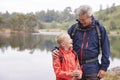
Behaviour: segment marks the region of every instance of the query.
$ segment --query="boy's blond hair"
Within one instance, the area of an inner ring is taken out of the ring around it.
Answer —
[[[62,33],[56,36],[56,41],[59,45],[64,41],[67,36],[68,36],[70,35],[66,32],[62,32]]]

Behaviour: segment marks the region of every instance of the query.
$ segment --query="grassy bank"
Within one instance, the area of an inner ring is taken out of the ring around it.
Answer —
[[[101,80],[120,80],[120,67],[116,67],[114,68],[113,68],[107,71],[106,76]]]

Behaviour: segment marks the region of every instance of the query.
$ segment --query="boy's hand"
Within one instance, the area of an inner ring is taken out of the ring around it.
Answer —
[[[73,78],[81,79],[82,75],[78,70],[74,70],[72,74]]]
[[[72,74],[73,78],[73,80],[75,80],[77,77],[77,79],[81,79],[82,78],[82,74],[83,73],[79,72],[78,68],[79,66],[79,62],[76,66],[76,67]]]

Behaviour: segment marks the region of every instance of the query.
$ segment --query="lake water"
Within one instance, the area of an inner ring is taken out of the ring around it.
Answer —
[[[0,35],[1,39],[0,37],[0,80],[55,80],[55,77],[52,65],[51,49],[53,49],[56,44],[54,40],[55,36],[53,33],[53,35],[47,34],[48,35],[42,34],[28,34],[24,35],[15,34],[11,35],[5,35],[7,36]],[[118,66],[120,66],[120,54],[118,53],[120,49],[118,47],[117,49],[111,48],[113,49],[112,54],[110,60],[111,60],[111,64],[109,68],[109,69]],[[110,39],[112,44],[111,45],[115,44],[113,45],[116,47],[115,43],[117,45],[120,40],[120,38],[114,38],[114,37]],[[113,41],[111,40],[115,40]]]

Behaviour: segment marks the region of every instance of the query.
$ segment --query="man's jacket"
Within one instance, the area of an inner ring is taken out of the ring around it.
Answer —
[[[83,59],[81,60],[85,61],[83,60],[88,60],[93,58],[98,57],[99,53],[100,55],[99,51],[99,48],[98,35],[97,31],[95,27],[93,27],[94,25],[89,26],[87,27],[91,27],[91,28],[85,31],[82,31],[82,29],[86,29],[84,28],[83,28],[80,22],[77,23],[72,25],[68,30],[69,35],[70,35],[73,40],[73,47],[76,52],[78,55],[79,60]],[[110,53],[110,45],[109,40],[105,29],[93,16],[92,23],[93,24],[98,25],[99,29],[100,29],[101,37],[101,46],[102,50],[101,65],[98,60],[91,62],[83,64],[82,63],[83,69],[83,74],[99,73],[97,72],[101,69],[105,71],[106,71],[110,63],[109,59]],[[79,27],[81,30],[76,30],[75,35],[74,33],[74,37],[72,37],[72,33],[77,24],[79,25]]]

